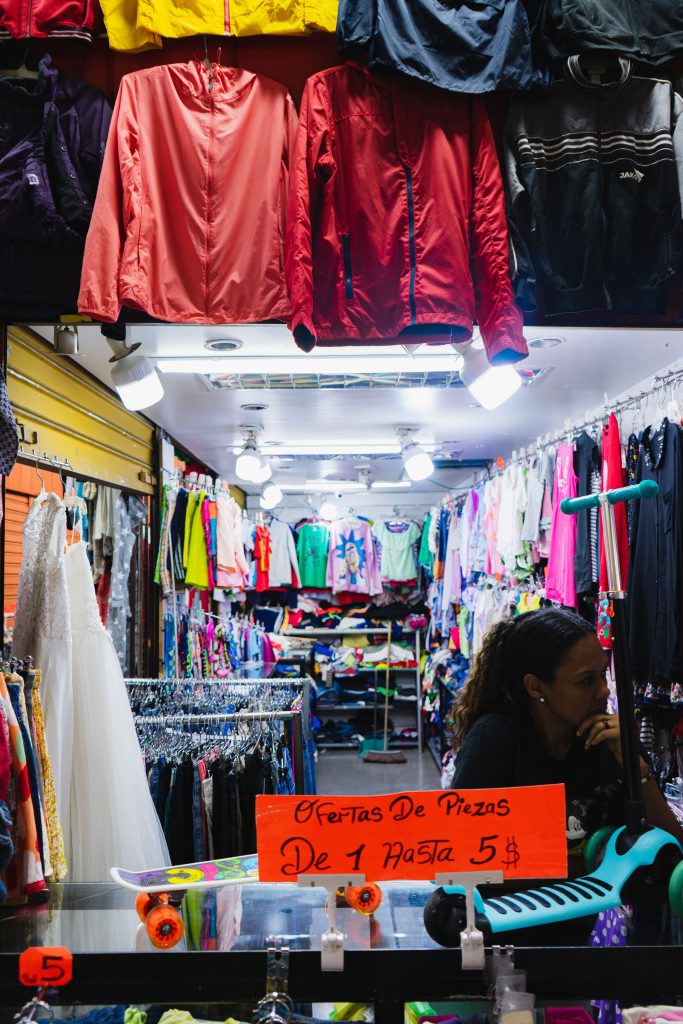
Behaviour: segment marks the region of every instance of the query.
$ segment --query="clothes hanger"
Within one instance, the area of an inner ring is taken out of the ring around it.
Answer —
[[[5,77],[11,77],[29,80],[34,80],[38,79],[40,72],[29,68],[26,63],[30,47],[25,47],[21,64],[14,67],[4,68],[0,69],[0,76]]]
[[[35,500],[42,500],[47,494],[44,478],[40,472],[38,467],[39,463],[39,457],[35,449],[33,450],[34,460],[34,470],[41,483],[41,491]]]

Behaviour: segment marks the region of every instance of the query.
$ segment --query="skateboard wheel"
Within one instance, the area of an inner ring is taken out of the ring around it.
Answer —
[[[184,925],[179,912],[173,907],[166,904],[159,904],[150,910],[145,923],[150,940],[155,947],[161,949],[173,948],[182,939],[184,932]]]
[[[145,923],[148,915],[152,909],[160,903],[168,903],[168,896],[164,893],[159,894],[139,893],[136,897],[135,904],[135,908],[142,923]]]
[[[447,948],[460,947],[460,933],[465,929],[467,920],[466,915],[465,896],[457,893],[446,893],[443,888],[438,888],[429,897],[425,905],[424,914],[424,921],[426,930],[430,937],[438,944]]]
[[[368,884],[360,886],[354,886],[348,887],[345,891],[345,895],[348,905],[353,909],[363,914],[369,915],[374,913],[380,906],[382,899],[381,889],[375,884]]]
[[[613,826],[604,826],[592,833],[586,843],[584,850],[584,862],[589,874],[597,869],[604,859],[604,855],[607,842],[615,830]]]
[[[674,868],[671,874],[669,882],[669,901],[672,909],[679,917],[683,918],[683,861],[680,861]]]

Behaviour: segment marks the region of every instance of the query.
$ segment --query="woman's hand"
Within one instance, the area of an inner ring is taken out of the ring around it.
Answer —
[[[599,713],[587,717],[580,725],[576,734],[584,738],[586,751],[605,741],[619,763],[622,764],[622,757],[619,719],[617,714]]]

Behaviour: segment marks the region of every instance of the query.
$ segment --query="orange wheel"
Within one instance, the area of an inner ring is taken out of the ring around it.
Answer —
[[[179,912],[176,908],[165,904],[160,904],[152,908],[147,917],[146,926],[149,937],[152,943],[156,948],[163,949],[171,948],[178,944],[184,935],[184,925]]]
[[[374,913],[380,906],[382,898],[381,890],[377,884],[367,884],[356,887],[348,887],[345,892],[346,899],[349,906],[353,909],[363,914],[369,915]]]
[[[167,904],[169,900],[168,894],[162,893],[158,894],[150,893],[139,893],[136,897],[135,904],[135,908],[142,923],[145,923],[148,915],[153,908],[161,903]]]

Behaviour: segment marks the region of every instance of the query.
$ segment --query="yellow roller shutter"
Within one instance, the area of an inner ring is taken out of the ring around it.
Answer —
[[[8,356],[7,383],[10,400],[17,420],[25,436],[24,447],[30,450],[35,448],[57,459],[67,458],[77,475],[137,493],[153,494],[155,489],[152,475],[155,427],[145,418],[124,408],[116,395],[66,357],[56,356],[51,346],[27,328],[11,327],[8,331]]]

